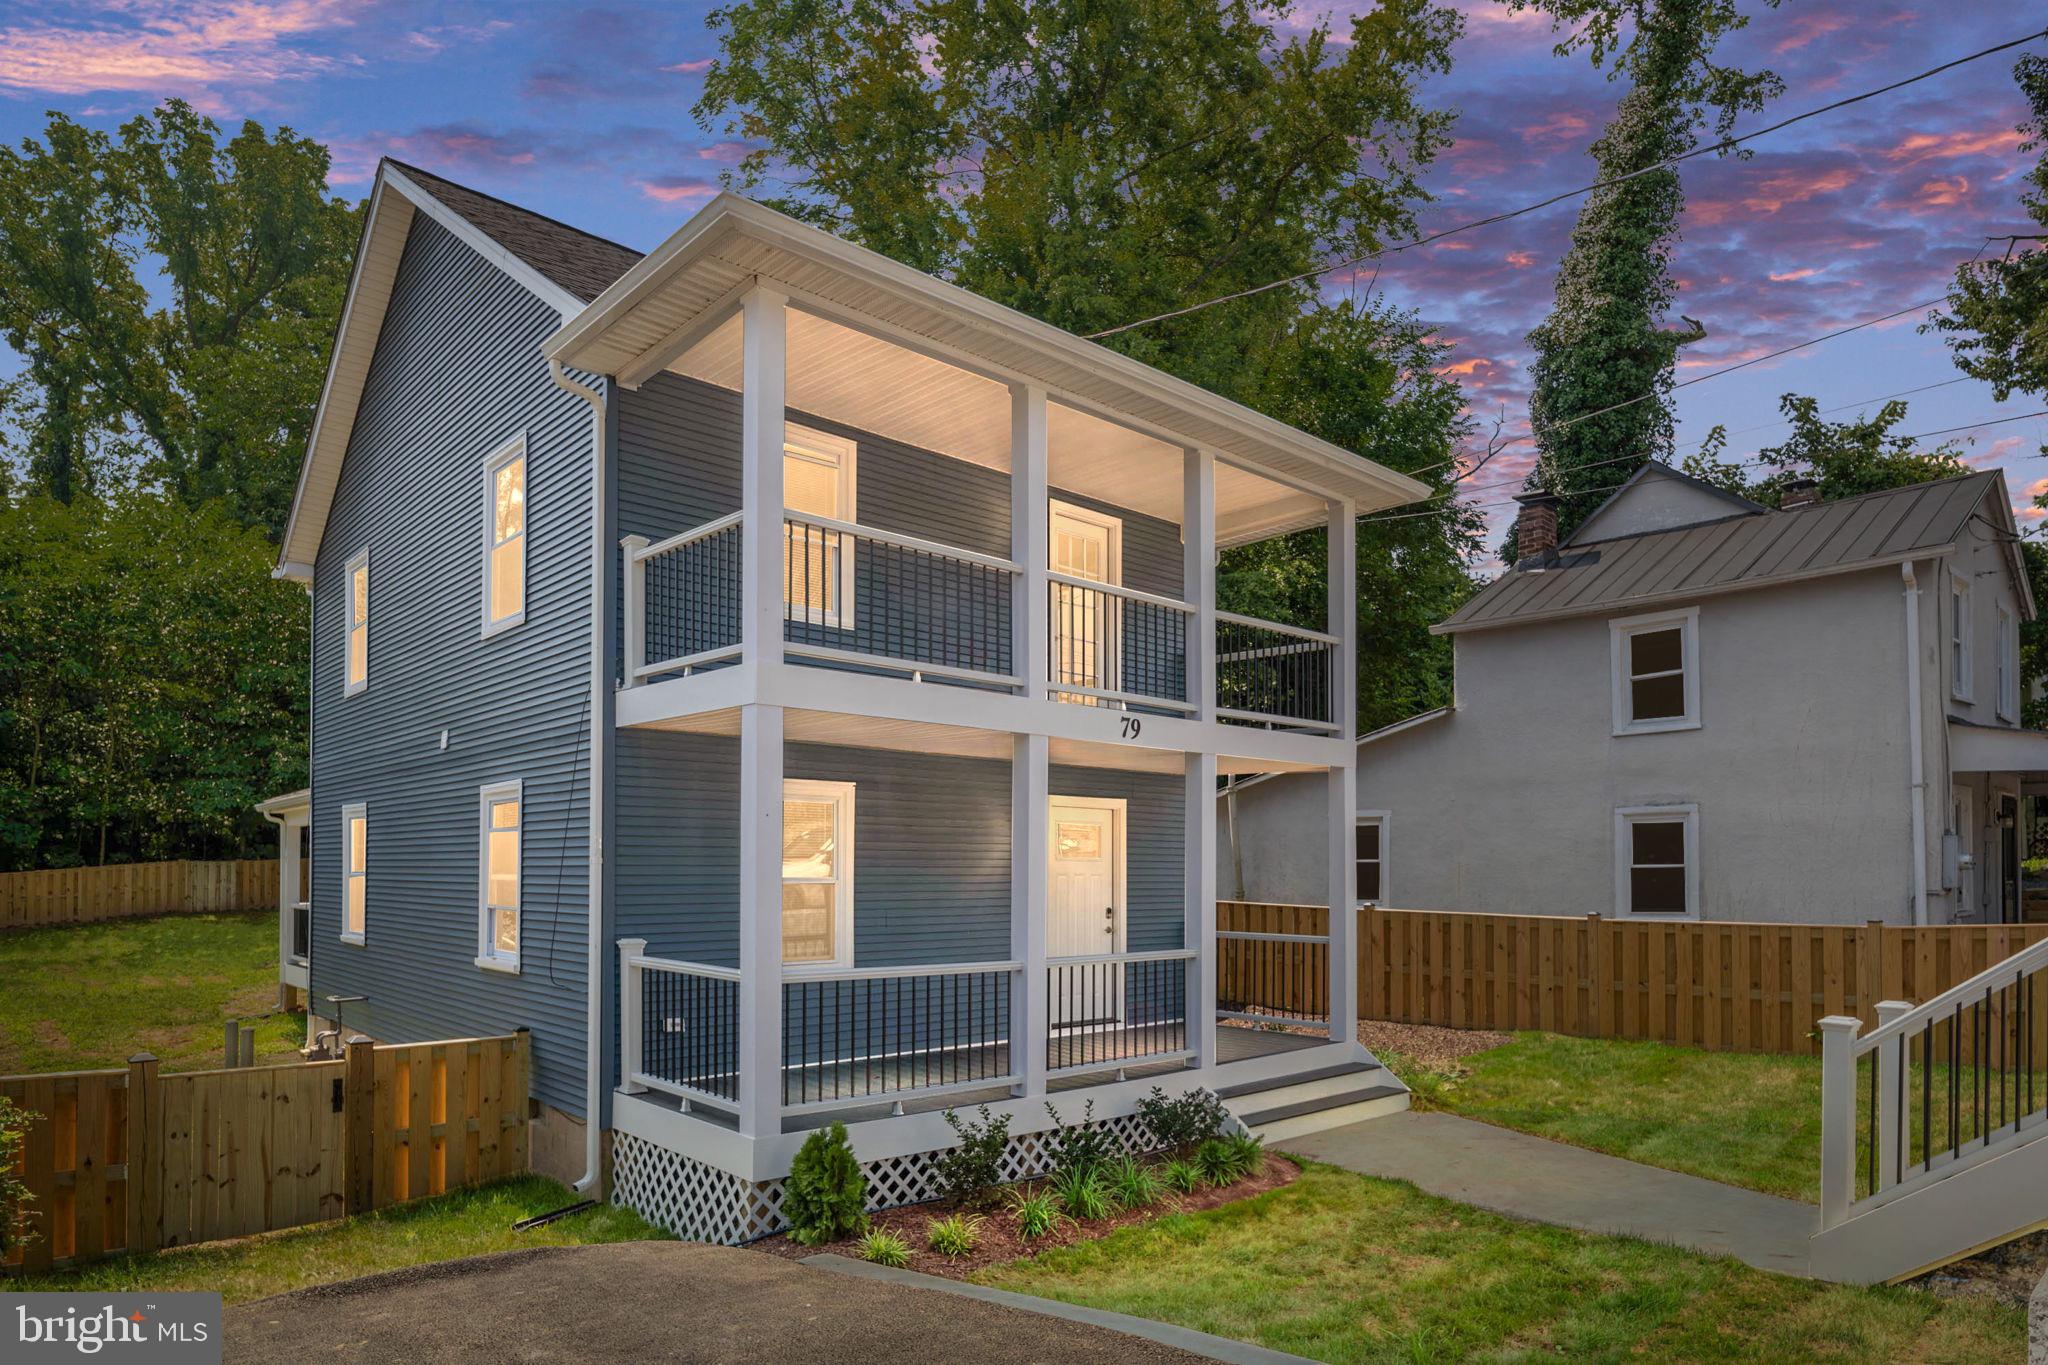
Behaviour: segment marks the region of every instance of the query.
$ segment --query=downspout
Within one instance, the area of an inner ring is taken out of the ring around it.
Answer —
[[[1920,591],[1912,561],[1900,564],[1904,588],[1908,741],[1910,760],[1911,853],[1913,869],[1913,922],[1917,927],[1927,925],[1926,815],[1926,786],[1924,770],[1919,612]]]
[[[603,394],[570,378],[558,360],[549,359],[549,372],[554,384],[584,400],[592,410],[593,467],[591,487],[590,616],[590,772],[588,850],[587,1015],[586,1066],[586,1170],[573,1186],[578,1192],[593,1192],[601,1182],[602,1030],[603,925],[602,834],[606,794],[602,721],[608,668],[604,650],[606,556],[605,529],[606,487],[606,408]]]

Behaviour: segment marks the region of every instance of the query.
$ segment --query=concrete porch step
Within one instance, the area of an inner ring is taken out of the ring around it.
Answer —
[[[1359,1087],[1328,1095],[1293,1099],[1237,1115],[1247,1128],[1265,1142],[1277,1142],[1406,1110],[1411,1102],[1408,1090],[1397,1083]]]
[[[1287,1089],[1335,1080],[1344,1083],[1337,1088],[1346,1088],[1362,1083],[1361,1079],[1373,1073],[1383,1072],[1384,1068],[1375,1061],[1350,1061],[1336,1064],[1313,1070],[1274,1077],[1244,1081],[1218,1087],[1214,1093],[1227,1103],[1240,1098],[1266,1094],[1279,1089]]]

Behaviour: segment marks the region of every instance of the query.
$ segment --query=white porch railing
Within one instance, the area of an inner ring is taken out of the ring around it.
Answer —
[[[1014,1006],[1021,987],[1022,963],[1008,961],[784,974],[782,985],[782,1104],[784,1113],[799,1113],[978,1089],[1007,1088],[1021,1079],[1011,1039]]]
[[[1047,961],[1047,1007],[1046,1067],[1049,1076],[1167,1062],[1191,1056],[1189,1000],[1193,987],[1195,950],[1177,949],[1052,958]]]
[[[740,591],[742,568],[742,513],[734,512],[654,543],[641,536],[623,537],[624,570],[623,635],[626,686],[632,686],[666,673],[688,674],[700,667],[732,660],[740,654]]]
[[[1048,573],[1050,681],[1059,700],[1120,708],[1137,706],[1183,712],[1198,710],[1189,700],[1188,643],[1196,612],[1189,603],[1113,584]]]
[[[1342,642],[1336,635],[1220,611],[1216,612],[1217,717],[1228,721],[1335,733],[1341,728],[1335,713],[1336,652]]]
[[[1217,1017],[1256,1023],[1324,1024],[1328,1023],[1329,936],[1230,930],[1218,930]]]
[[[621,1078],[627,1093],[654,1090],[717,1109],[735,1112],[739,1099],[739,973],[736,969],[646,956],[644,939],[619,940],[621,976]]]

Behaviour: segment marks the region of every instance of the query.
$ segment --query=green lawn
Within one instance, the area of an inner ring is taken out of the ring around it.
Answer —
[[[0,1280],[0,1292],[45,1290],[142,1291],[218,1290],[230,1305],[321,1283],[454,1258],[536,1246],[592,1244],[666,1237],[630,1211],[605,1205],[526,1232],[512,1231],[512,1222],[574,1203],[578,1196],[551,1179],[529,1176],[410,1204],[366,1216],[141,1258],[110,1260],[76,1273]]]
[[[1770,1275],[1726,1259],[1514,1221],[1422,1194],[1413,1187],[1312,1164],[1294,1185],[1242,1203],[1131,1228],[1107,1238],[982,1272],[986,1284],[1166,1321],[1329,1361],[1603,1360],[1736,1361],[1978,1361],[2016,1359],[2025,1351],[2025,1316],[2019,1310],[1898,1289],[1855,1289]]]
[[[258,1061],[288,1059],[303,1042],[303,1017],[277,1012],[277,918],[274,910],[236,914],[180,915],[0,933],[0,1074],[119,1066],[140,1049],[155,1053],[166,1069],[189,1070],[220,1066],[223,1025],[230,1018],[256,1026]]]

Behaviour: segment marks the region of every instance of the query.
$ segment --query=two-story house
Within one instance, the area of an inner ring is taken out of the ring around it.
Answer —
[[[2034,613],[2003,477],[1992,471],[1822,503],[1805,484],[1772,511],[1655,462],[1645,465],[1561,546],[1551,499],[1525,496],[1518,524],[1524,557],[1434,629],[1455,642],[1454,704],[1366,735],[1360,741],[1354,898],[1402,908],[1826,923],[1996,921],[2020,917],[2020,803],[2048,770],[2048,736],[2019,729],[2018,626]],[[1282,901],[1319,900],[1319,884],[1299,874],[1313,794],[1294,777],[1243,779],[1225,799],[1227,838],[1218,871],[1225,894]]]
[[[1214,876],[1218,777],[1282,769],[1317,782],[1325,905],[1349,904],[1354,763],[1354,516],[1421,496],[1415,481],[1115,353],[732,195],[720,195],[646,256],[415,169],[382,165],[280,561],[312,594],[312,785],[294,814],[310,829],[310,911],[299,937],[316,1033],[414,1039],[531,1030],[536,1164],[610,1193],[684,1235],[738,1240],[776,1227],[782,1176],[809,1129],[846,1118],[879,1203],[918,1199],[933,1190],[932,1154],[953,1144],[940,1110],[985,1102],[1012,1117],[1014,1172],[1041,1161],[1046,1098],[1128,1135],[1150,1087],[1219,1089],[1247,1120],[1339,1121],[1405,1104],[1407,1094],[1356,1044],[1351,916],[1332,914],[1328,935],[1218,934]],[[1270,623],[1216,609],[1217,548],[1310,528],[1329,530],[1331,594],[1321,620]],[[1327,977],[1326,1008],[1289,1031],[1219,1026],[1215,981],[1225,953],[1241,968],[1270,952]]]

